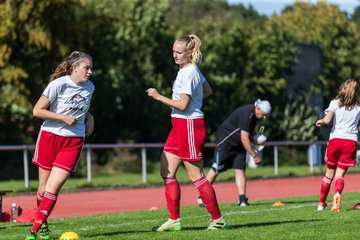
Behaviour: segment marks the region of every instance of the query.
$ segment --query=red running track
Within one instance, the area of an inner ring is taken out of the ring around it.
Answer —
[[[59,196],[59,200],[52,213],[51,218],[67,217],[111,213],[115,213],[129,211],[146,210],[162,208],[166,208],[166,205],[163,187],[149,187],[147,188],[139,188],[108,190],[101,190],[81,192],[61,193]],[[250,200],[254,200],[271,199],[293,197],[310,196],[318,195],[319,193],[322,176],[315,177],[293,178],[265,179],[266,180],[249,180],[247,186],[247,194]],[[225,183],[215,183],[214,186],[217,196],[219,202],[237,202],[238,198],[234,181]],[[16,196],[12,197],[6,196],[3,199],[3,211],[9,211],[12,202],[14,202],[21,206],[24,210],[36,208],[36,199],[35,195],[29,195],[25,196]],[[189,206],[196,205],[197,191],[194,185],[183,185],[181,188],[181,206]],[[345,178],[345,185],[344,192],[360,192],[360,174],[348,174]],[[329,192],[333,194],[333,187]]]

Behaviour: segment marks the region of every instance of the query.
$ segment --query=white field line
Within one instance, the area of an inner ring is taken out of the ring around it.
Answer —
[[[267,209],[252,211],[242,211],[244,210],[238,211],[233,211],[226,213],[222,214],[225,216],[236,215],[242,215],[255,213],[259,213],[277,211],[284,211],[294,209],[304,208],[312,206],[317,206],[315,205],[317,204],[314,203],[310,204],[306,204],[287,207],[274,207]],[[105,227],[107,228],[112,227],[116,227],[122,226],[133,225],[137,223],[148,223],[161,224],[162,221],[166,221],[166,219],[162,220],[156,219],[147,219],[149,220],[144,220],[140,221],[123,223],[113,224],[108,224],[92,226],[86,226],[79,229],[82,230],[88,230]],[[208,214],[200,214],[200,215],[188,217],[182,217],[183,220],[190,219],[195,219],[207,217],[210,215]]]
[[[272,207],[268,209],[257,210],[253,211],[245,211],[243,210],[227,212],[223,214],[224,216],[237,215],[244,215],[256,213],[272,212],[279,211],[285,211],[287,210],[303,208],[312,207],[317,205],[317,203],[313,203],[309,204],[305,204],[293,206],[285,207]],[[110,224],[107,222],[104,224],[98,224],[90,226],[86,226],[79,228],[79,230],[84,231],[85,231],[102,228],[118,228],[122,226],[141,224],[146,223],[161,224],[161,222],[166,220],[154,219],[149,219],[147,220],[137,221],[132,222],[126,221],[128,222]],[[24,238],[28,232],[24,231],[26,232],[20,232],[17,234],[12,234],[11,238],[10,239],[9,236],[0,235],[0,239],[9,240]],[[200,214],[200,215],[188,217],[182,217],[183,220],[190,219],[205,218],[209,216],[208,214]],[[9,229],[13,226],[9,225],[8,227]],[[64,219],[65,218],[61,219],[66,221],[66,218]]]

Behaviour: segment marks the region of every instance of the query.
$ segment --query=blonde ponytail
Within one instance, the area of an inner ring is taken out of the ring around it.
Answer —
[[[191,59],[190,59],[192,64],[200,65],[202,61],[202,54],[200,50],[201,45],[201,41],[195,34],[191,34],[189,35],[180,37],[175,41],[177,42],[186,44],[185,45],[185,50],[191,52]]]

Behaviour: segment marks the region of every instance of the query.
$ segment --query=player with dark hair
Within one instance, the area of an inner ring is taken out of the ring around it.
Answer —
[[[202,56],[200,51],[201,41],[196,35],[189,35],[178,38],[173,45],[173,56],[175,63],[180,66],[175,82],[173,84],[173,93],[171,99],[158,93],[154,87],[147,90],[148,96],[172,108],[171,117],[172,125],[172,129],[166,141],[161,159],[161,175],[164,180],[167,206],[170,215],[168,221],[158,227],[152,229],[159,232],[166,231],[178,231],[182,229],[180,215],[180,186],[176,178],[176,173],[181,163],[183,163],[187,171],[189,177],[197,188],[199,193],[206,205],[208,211],[211,215],[211,222],[207,229],[212,230],[224,228],[228,225],[220,212],[215,192],[211,184],[206,180],[203,170],[203,149],[206,139],[207,131],[204,119],[204,114],[201,109],[203,99],[212,93],[211,89],[198,67],[201,61]]]
[[[50,76],[50,82],[37,102],[33,109],[33,116],[44,120],[40,130],[33,158],[32,163],[38,166],[39,176],[39,185],[37,193],[37,202],[38,208],[35,216],[35,220],[25,240],[36,240],[38,235],[38,239],[42,239],[46,240],[53,239],[49,232],[47,220],[56,203],[59,192],[69,176],[74,174],[83,146],[85,136],[89,136],[93,132],[94,122],[93,116],[88,112],[94,88],[93,83],[89,80],[92,74],[93,61],[91,57],[83,52],[75,51],[70,54],[56,69],[54,73]]]
[[[332,127],[329,138],[325,155],[326,171],[325,175],[323,178],[320,191],[320,200],[317,210],[321,211],[325,209],[327,205],[326,199],[329,192],[332,181],[335,180],[335,193],[333,199],[331,211],[340,212],[341,194],[344,187],[344,178],[348,168],[355,166],[356,160],[359,122],[360,118],[360,107],[357,99],[359,86],[356,80],[348,79],[340,87],[340,89],[336,97],[330,102],[329,106],[325,111],[325,116],[316,122],[316,126],[319,127],[330,124],[332,121]]]

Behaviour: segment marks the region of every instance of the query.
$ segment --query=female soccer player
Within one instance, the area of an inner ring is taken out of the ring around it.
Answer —
[[[322,211],[327,205],[326,199],[333,179],[335,180],[335,194],[333,198],[332,206],[331,210],[336,212],[340,211],[341,196],[344,186],[344,177],[349,167],[354,167],[356,160],[357,145],[358,137],[358,128],[360,116],[360,107],[357,101],[357,96],[359,88],[357,81],[350,79],[344,82],[340,87],[339,93],[337,95],[330,103],[329,107],[325,111],[326,116],[316,122],[316,126],[319,127],[327,125],[333,120],[333,125],[331,131],[327,147],[325,159],[327,169],[321,185],[320,196],[320,201],[318,207],[318,211]]]
[[[47,220],[56,203],[59,191],[70,175],[74,174],[84,142],[85,135],[89,135],[93,132],[94,120],[92,115],[88,112],[94,88],[93,83],[89,80],[92,74],[92,58],[87,54],[76,51],[70,54],[56,69],[54,73],[50,76],[50,82],[37,102],[33,109],[33,116],[44,120],[40,130],[32,163],[38,166],[39,176],[39,185],[37,193],[37,198],[38,208],[35,216],[35,220],[25,240],[35,240],[38,233],[38,239],[53,239],[49,232]]]
[[[172,108],[171,116],[172,128],[166,141],[161,159],[161,175],[164,180],[167,206],[170,215],[168,221],[158,227],[152,229],[159,232],[166,231],[178,231],[182,230],[179,210],[180,200],[180,187],[176,177],[176,173],[181,163],[183,163],[187,171],[189,177],[198,190],[201,197],[208,211],[211,215],[211,221],[208,230],[213,230],[226,227],[227,223],[220,212],[214,190],[212,186],[206,179],[203,172],[203,148],[205,143],[207,132],[204,118],[204,114],[201,110],[203,97],[204,98],[212,94],[212,90],[197,66],[201,63],[202,56],[200,51],[201,41],[196,35],[189,35],[178,38],[173,45],[173,57],[175,62],[180,68],[173,86],[173,91],[171,99],[162,95],[154,88],[149,88],[147,91],[148,96]]]

